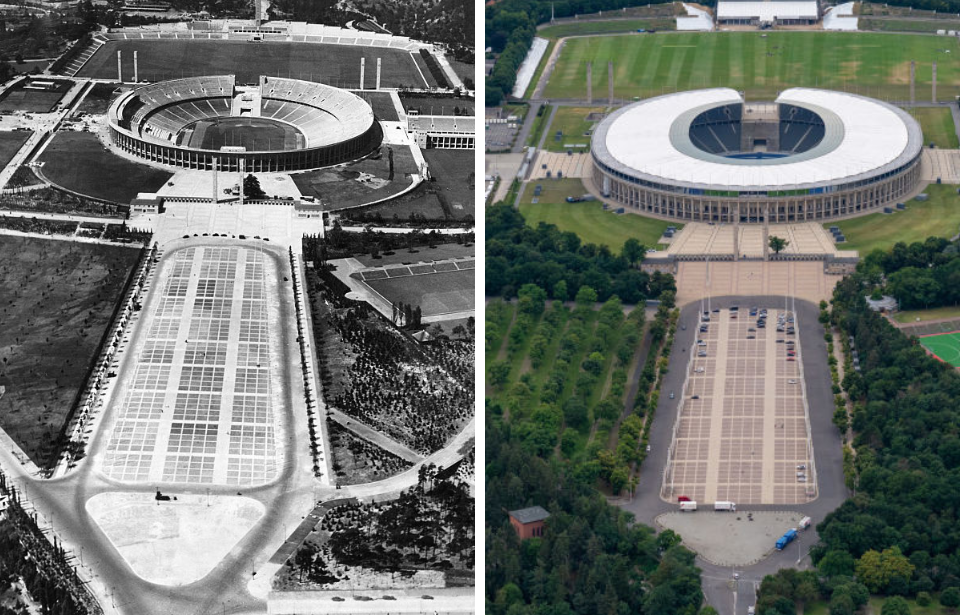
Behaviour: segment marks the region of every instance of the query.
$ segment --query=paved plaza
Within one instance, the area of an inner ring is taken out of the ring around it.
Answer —
[[[100,468],[107,477],[127,483],[197,483],[225,485],[252,485],[268,483],[275,478],[284,453],[278,448],[280,383],[278,326],[280,318],[277,302],[266,300],[278,292],[278,270],[274,255],[253,247],[204,246],[181,248],[164,257],[136,336],[133,359],[115,399],[114,421]]]
[[[839,250],[822,225],[816,223],[770,224],[765,235],[763,225],[747,224],[734,226],[729,224],[711,224],[695,222],[685,224],[670,244],[666,253],[679,256],[732,256],[738,252],[741,258],[763,258],[768,235],[786,239],[788,243],[782,254],[795,255],[846,257],[856,256],[855,252]]]
[[[700,332],[696,343],[689,350],[688,374],[683,390],[674,392],[682,398],[662,491],[663,498],[673,502],[682,495],[708,506],[717,501],[733,501],[739,504],[790,504],[807,502],[817,494],[811,467],[812,447],[808,431],[798,335],[777,331],[778,315],[791,319],[793,313],[770,309],[766,328],[757,328],[757,317],[751,317],[747,306],[742,306],[737,317],[728,309],[712,313],[706,332]],[[800,482],[798,468],[804,466],[805,482]],[[687,322],[685,326],[696,327],[696,322]]]
[[[815,303],[832,298],[832,290],[842,276],[825,273],[823,261],[752,261],[742,260],[713,262],[699,261],[682,261],[677,264],[677,303],[681,306],[700,299],[706,295],[713,296],[759,295],[768,296],[792,296]]]

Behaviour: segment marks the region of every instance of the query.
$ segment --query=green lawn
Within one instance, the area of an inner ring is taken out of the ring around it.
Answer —
[[[587,121],[587,116],[592,112],[602,113],[608,108],[604,107],[558,107],[553,121],[548,129],[549,131],[544,146],[549,151],[561,152],[571,149],[575,151],[588,151],[591,137],[587,133],[591,133],[598,122]],[[583,148],[568,148],[564,146],[575,144],[584,144]],[[562,135],[559,141],[555,138],[557,131],[561,131]]]
[[[909,113],[921,124],[925,144],[934,143],[937,147],[955,149],[960,147],[950,108],[946,107],[939,108],[933,107],[917,108],[908,109]]]
[[[854,89],[862,94],[883,99],[907,99],[909,94],[909,62],[916,60],[917,93],[929,92],[932,61],[938,61],[938,95],[941,100],[952,100],[960,83],[960,62],[956,61],[960,48],[956,39],[944,37],[853,32],[717,32],[713,33],[676,33],[629,36],[600,36],[570,39],[564,46],[545,92],[547,98],[585,97],[586,61],[594,62],[593,92],[605,92],[607,88],[606,62],[614,61],[615,95],[622,98],[647,97],[673,91],[722,86],[744,90],[748,99],[772,99],[783,89],[796,86]]]
[[[674,30],[676,26],[676,19],[617,19],[606,21],[584,21],[577,23],[568,23],[542,28],[537,32],[537,36],[550,39],[572,36],[631,32],[635,32],[639,29]]]
[[[825,223],[825,227],[838,225],[848,241],[837,246],[844,250],[858,250],[862,257],[877,248],[886,249],[901,241],[908,243],[922,241],[931,236],[952,237],[960,231],[960,197],[955,186],[930,184],[924,191],[931,197],[928,202],[907,201],[907,210],[891,214],[876,213],[848,220]]]
[[[935,19],[921,20],[878,19],[862,18],[858,20],[858,28],[862,30],[868,30],[890,32],[925,33],[934,33],[938,30],[960,30],[960,21],[952,20],[941,20]]]
[[[551,108],[549,105],[544,105],[540,107],[539,115],[535,118],[533,127],[528,137],[526,145],[533,147],[538,147],[542,135],[550,116]]]
[[[916,604],[915,600],[907,598],[910,608],[911,615],[942,615],[949,612],[946,608],[941,606],[936,598],[932,600],[931,604],[925,607],[921,607]],[[867,606],[864,610],[866,615],[880,615],[883,604],[887,598],[876,596],[871,596]]]
[[[619,252],[627,238],[635,237],[645,246],[656,246],[666,227],[672,225],[681,228],[680,224],[629,214],[618,215],[604,210],[599,202],[565,203],[566,196],[577,196],[587,193],[581,181],[576,179],[540,180],[543,190],[537,204],[532,204],[534,182],[527,186],[519,209],[529,225],[535,226],[541,221],[554,224],[563,231],[576,232],[584,242],[608,245],[614,252]]]
[[[933,308],[926,310],[909,310],[894,313],[893,318],[900,323],[908,323],[919,322],[948,318],[960,317],[960,307],[954,306],[947,306],[945,307]]]

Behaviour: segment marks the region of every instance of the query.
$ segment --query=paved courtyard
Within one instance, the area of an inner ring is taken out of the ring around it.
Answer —
[[[717,262],[695,261],[682,261],[677,264],[677,304],[681,306],[706,296],[760,295],[791,296],[815,303],[832,298],[833,288],[842,276],[824,273],[824,264],[819,261],[767,261],[742,260]]]
[[[281,388],[279,381],[279,308],[266,298],[278,293],[278,272],[275,257],[254,247],[202,246],[182,248],[164,257],[136,335],[133,358],[115,399],[116,409],[101,469],[107,477],[127,483],[197,483],[227,485],[252,485],[268,483],[276,477],[282,454],[277,445]]]
[[[767,328],[757,328],[757,318],[749,315],[749,306],[741,306],[738,314],[726,309],[711,313],[706,332],[700,332],[696,343],[688,351],[688,372],[683,391],[675,391],[682,398],[662,490],[662,498],[675,502],[681,494],[708,507],[717,501],[733,501],[739,504],[790,504],[807,502],[817,493],[811,468],[812,445],[809,437],[801,367],[799,336],[777,331],[778,317],[782,314],[788,326],[792,313],[773,309],[768,311]],[[800,482],[799,465],[805,466],[805,482]],[[697,322],[686,322],[684,326],[697,327]]]

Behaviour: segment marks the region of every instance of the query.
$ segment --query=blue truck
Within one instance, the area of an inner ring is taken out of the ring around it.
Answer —
[[[782,550],[791,542],[797,537],[797,530],[794,528],[789,530],[781,537],[777,540],[776,545],[776,550]]]

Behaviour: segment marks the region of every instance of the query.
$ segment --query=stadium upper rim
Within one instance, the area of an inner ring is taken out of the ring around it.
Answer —
[[[736,91],[726,87],[670,94],[634,103],[616,111],[600,123],[592,140],[592,155],[596,164],[605,171],[625,180],[672,191],[715,190],[761,193],[804,190],[841,189],[845,186],[856,186],[897,173],[915,162],[921,153],[923,141],[919,124],[906,112],[885,102],[853,94],[818,89],[796,88],[783,91],[774,103],[807,109],[823,121],[824,137],[810,150],[787,157],[756,160],[729,158],[704,151],[691,143],[689,135],[692,122],[703,112],[727,105],[743,105],[745,99]]]

